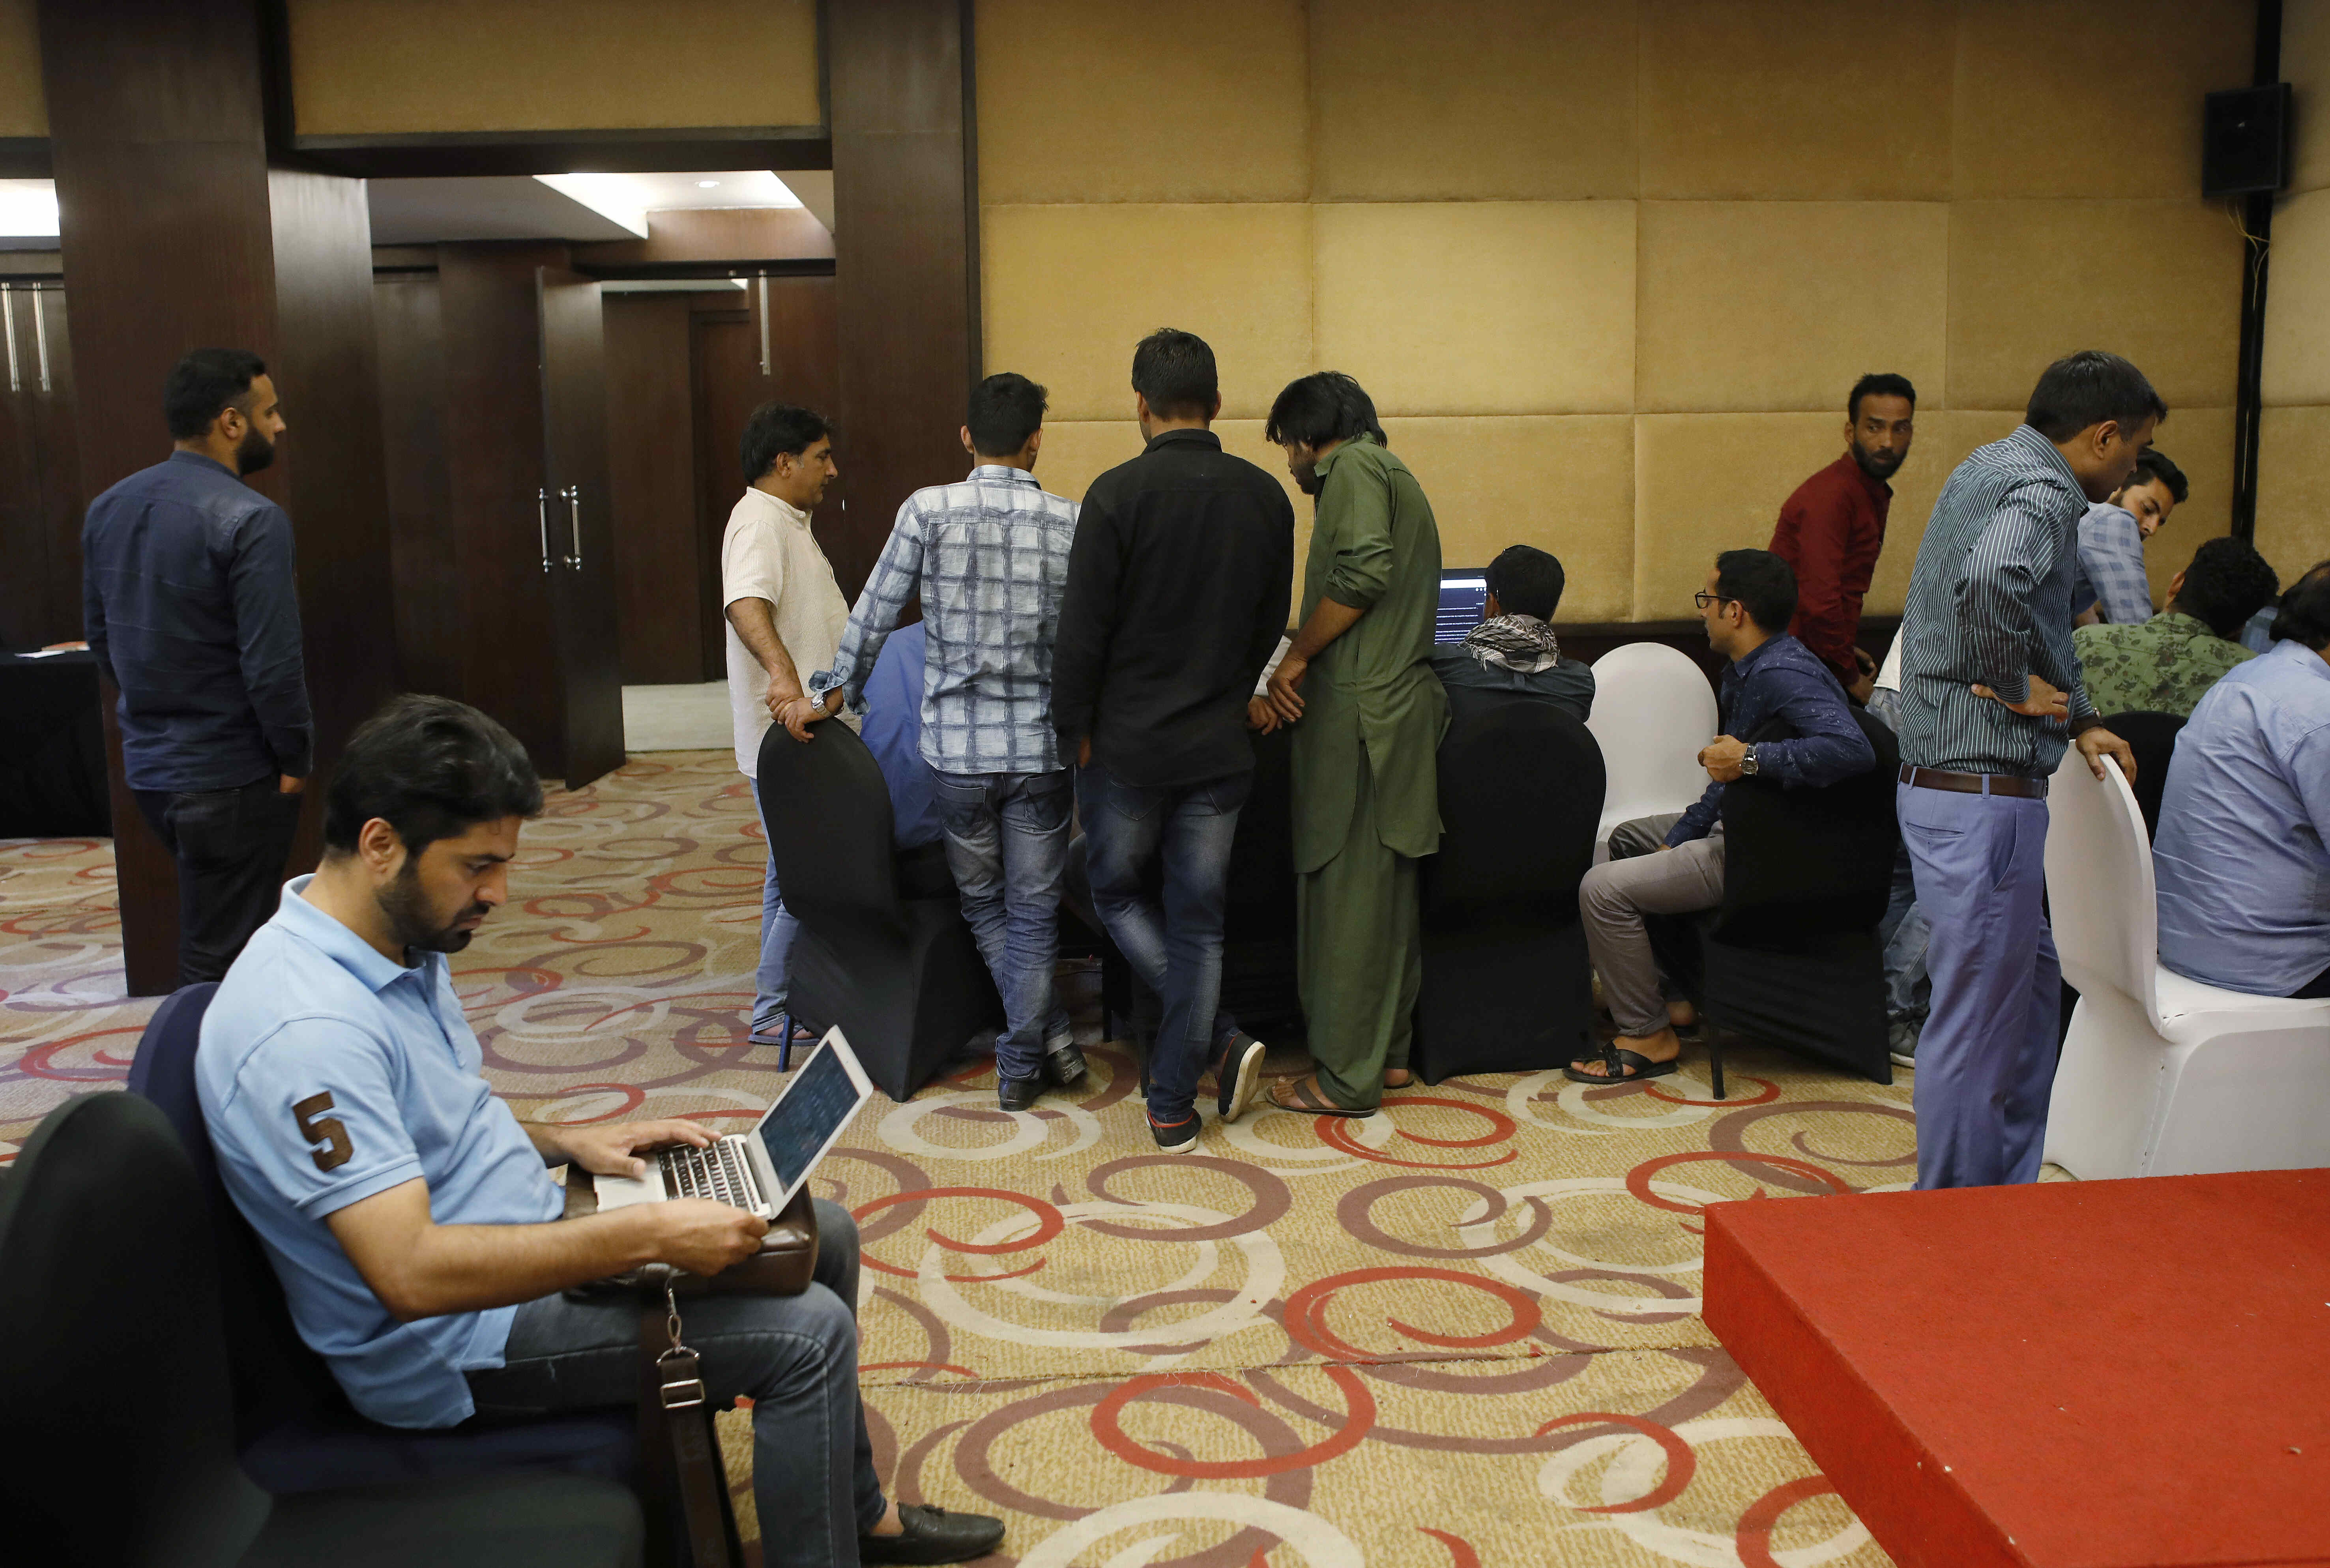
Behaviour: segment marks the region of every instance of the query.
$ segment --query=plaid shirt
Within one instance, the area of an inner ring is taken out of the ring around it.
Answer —
[[[2073,602],[2075,613],[2098,603],[2103,620],[2115,625],[2136,625],[2149,621],[2154,612],[2145,570],[2141,530],[2134,515],[2107,502],[2091,505],[2079,524],[2077,564]]]
[[[1050,713],[1052,658],[1077,513],[1076,504],[1042,490],[1029,473],[1000,465],[981,464],[962,482],[919,490],[903,504],[892,534],[850,616],[832,669],[814,674],[807,689],[814,701],[838,686],[853,711],[864,711],[863,685],[909,599],[920,591],[927,638],[920,752],[934,770],[952,774],[1043,774],[1063,767]]]

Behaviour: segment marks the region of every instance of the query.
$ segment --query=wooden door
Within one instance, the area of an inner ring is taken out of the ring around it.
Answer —
[[[556,673],[563,713],[564,779],[568,789],[578,789],[621,765],[624,760],[620,666],[613,569],[613,530],[609,498],[602,303],[599,284],[564,269],[537,269],[545,486],[539,522],[548,540]]]
[[[5,380],[0,382],[0,647],[28,651],[55,638],[48,637],[49,537],[45,524],[35,407],[36,373],[33,365],[32,320],[38,298],[22,284],[0,283],[0,359],[5,359]]]

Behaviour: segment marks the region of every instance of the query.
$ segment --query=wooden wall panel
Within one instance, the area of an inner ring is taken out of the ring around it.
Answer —
[[[604,310],[609,478],[613,523],[619,637],[624,685],[680,684],[703,680],[702,602],[691,364],[690,295],[663,293],[607,296]]]
[[[396,643],[406,689],[457,697],[460,689],[459,582],[450,507],[445,418],[445,348],[438,274],[432,271],[381,275],[374,282],[374,312],[379,343],[382,412],[391,532]]]

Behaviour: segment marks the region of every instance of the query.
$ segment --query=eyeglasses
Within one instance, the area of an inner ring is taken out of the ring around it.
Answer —
[[[1695,606],[1702,610],[1713,605],[1729,602],[1739,602],[1736,600],[1702,590],[1695,593],[1693,597]]]

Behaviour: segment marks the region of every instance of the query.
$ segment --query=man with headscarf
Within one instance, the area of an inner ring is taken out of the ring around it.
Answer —
[[[1567,581],[1560,562],[1549,553],[1526,545],[1513,545],[1501,552],[1487,569],[1483,619],[1461,642],[1435,646],[1429,660],[1447,694],[1451,723],[1518,702],[1543,702],[1583,723],[1589,715],[1596,684],[1588,664],[1562,657],[1551,622]]]

